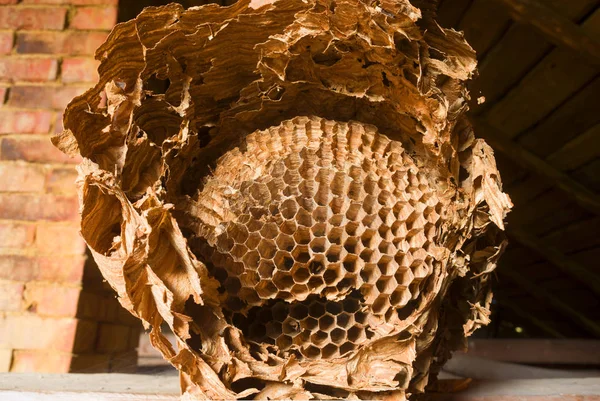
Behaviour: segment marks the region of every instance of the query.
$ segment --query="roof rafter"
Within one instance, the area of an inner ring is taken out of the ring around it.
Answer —
[[[562,15],[544,5],[542,1],[538,0],[495,0],[505,6],[508,10],[513,19],[521,23],[528,24],[534,27],[541,33],[551,42],[557,45],[569,48],[581,55],[589,62],[593,65],[600,66],[600,43],[585,33],[581,27]]]

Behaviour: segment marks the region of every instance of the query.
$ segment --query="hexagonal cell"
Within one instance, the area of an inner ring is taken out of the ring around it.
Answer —
[[[274,274],[272,281],[275,286],[280,290],[289,290],[294,284],[294,280],[290,274],[288,272],[276,271]]]
[[[327,270],[323,273],[323,277],[325,284],[330,286],[336,284],[342,279],[343,271],[342,266],[338,263],[333,264],[329,264],[326,269]]]
[[[365,178],[364,183],[364,189],[367,194],[372,195],[378,192],[378,185],[377,181],[370,176],[369,176]]]
[[[296,320],[292,318],[288,317],[283,323],[282,325],[282,329],[283,333],[292,337],[296,336],[300,331],[301,329],[300,323]]]
[[[307,284],[312,293],[318,293],[322,290],[325,285],[324,280],[321,276],[312,276],[309,280]]]
[[[275,245],[274,241],[266,239],[262,239],[258,246],[258,251],[261,257],[267,259],[271,259],[275,254],[277,250],[277,246]]]
[[[287,350],[291,346],[293,342],[291,337],[286,335],[281,335],[281,336],[277,338],[276,343],[277,347],[282,350]]]
[[[416,248],[414,249],[422,248],[425,243],[428,240],[421,229],[419,232],[413,234],[409,234],[406,238],[411,248]]]
[[[380,270],[381,274],[385,276],[385,275],[390,276],[394,274],[397,271],[398,267],[392,256],[389,256],[389,254],[384,254],[380,259],[377,264],[379,270]]]
[[[342,328],[347,328],[351,326],[354,322],[354,317],[353,315],[346,312],[342,312],[336,316],[336,325]]]
[[[293,340],[294,344],[302,346],[310,342],[311,332],[307,330],[302,330],[298,335],[293,338]]]
[[[263,222],[258,219],[262,216],[256,216],[248,222],[246,226],[249,232],[259,232],[263,225]],[[256,208],[256,210],[261,210],[257,208]]]
[[[300,208],[297,213],[296,216],[296,220],[300,226],[311,227],[313,223],[311,213],[306,210],[302,208]]]
[[[228,271],[230,275],[235,275],[239,276],[240,275],[244,272],[245,268],[243,263],[239,262],[235,262],[233,263],[228,263],[227,266],[227,271]]]
[[[233,296],[235,297],[228,297],[225,303],[226,308],[232,311],[239,311],[243,309],[246,305],[240,298]]]
[[[276,268],[282,271],[289,271],[293,267],[294,263],[294,259],[290,253],[286,251],[277,251],[275,255],[273,260],[275,264]]]
[[[363,217],[361,221],[363,226],[369,228],[377,228],[382,222],[378,215],[376,214],[371,214]]]
[[[322,206],[327,206],[332,197],[329,189],[327,184],[326,183],[322,183],[318,185],[317,191],[313,198],[317,205]]]
[[[335,318],[332,316],[328,315],[324,315],[319,318],[319,328],[323,331],[331,331],[335,326]]]
[[[318,321],[316,318],[312,317],[307,317],[309,318],[304,319],[301,323],[302,328],[309,331],[314,331],[317,329],[318,325]]]
[[[256,251],[249,251],[242,259],[242,260],[247,268],[253,269],[257,269],[260,262],[260,254]]]
[[[388,295],[380,295],[375,301],[373,304],[372,309],[375,314],[383,314],[387,311],[390,306]]]
[[[296,262],[303,263],[307,263],[310,259],[310,255],[308,246],[304,245],[297,245],[292,252],[292,256]]]
[[[398,287],[398,283],[396,281],[394,277],[383,276],[377,281],[376,286],[380,293],[389,295],[390,294]]]
[[[232,248],[231,252],[231,256],[236,259],[241,259],[248,252],[248,248],[245,245],[241,244],[237,244]]]
[[[340,328],[335,328],[335,329],[331,331],[330,335],[332,342],[339,345],[343,343],[344,342],[346,338],[346,331]]]
[[[329,217],[328,207],[324,206],[318,206],[313,210],[312,215],[314,221],[317,222],[323,223],[327,221]]]
[[[362,325],[366,324],[366,323],[368,319],[368,315],[364,312],[357,312],[354,316],[354,320],[355,320],[357,324]]]
[[[313,301],[309,306],[308,311],[309,311],[309,315],[315,318],[318,318],[325,314],[325,308],[323,304],[321,302],[317,301]]]
[[[263,224],[265,225],[261,228],[260,233],[264,238],[269,239],[273,239],[278,235],[279,231],[277,224],[273,222],[268,222],[270,223]]]
[[[263,340],[266,334],[266,329],[265,325],[261,324],[252,324],[250,327],[249,334],[249,338],[259,339]]]
[[[366,214],[362,208],[362,204],[357,202],[353,202],[348,208],[346,212],[346,218],[351,222],[357,222],[362,220]]]
[[[292,235],[296,232],[297,228],[297,223],[293,220],[287,220],[280,224],[279,229],[283,234]]]
[[[270,279],[275,269],[275,264],[271,261],[265,260],[261,260],[258,267],[258,273],[262,280],[263,279]]]
[[[298,210],[298,206],[294,199],[286,199],[286,200],[282,202],[279,208],[281,214],[284,218],[289,220],[290,219],[294,218]]]
[[[312,257],[312,259],[308,264],[308,269],[312,276],[313,275],[321,275],[325,270],[325,264],[326,264],[324,255],[318,254],[317,254]]]
[[[249,250],[251,250],[256,249],[262,238],[260,234],[258,232],[254,232],[249,234],[248,238],[245,243]]]
[[[395,274],[394,276],[399,285],[406,287],[413,281],[414,277],[413,273],[410,269],[402,268],[404,269],[399,269]]]
[[[237,277],[229,277],[224,281],[224,286],[226,290],[229,294],[236,294],[241,288],[242,287],[240,281]]]
[[[327,250],[326,254],[326,258],[329,263],[336,263],[340,261],[342,251],[342,247],[338,245],[330,245]]]
[[[328,333],[320,330],[311,335],[310,340],[313,344],[319,347],[321,347],[325,345],[325,344],[329,342],[329,337]]]
[[[329,219],[328,221],[332,226],[337,227],[343,225],[345,218],[346,217],[342,214],[333,214]]]
[[[296,231],[293,235],[294,241],[295,239],[296,244],[301,244],[306,245],[310,243],[311,237],[310,228],[306,227],[299,226]]]
[[[239,297],[242,299],[249,305],[255,306],[261,303],[261,299],[254,288],[242,288],[239,292]]]
[[[311,229],[313,236],[318,237],[325,237],[327,233],[327,224],[325,223],[315,223],[311,228]]]
[[[360,243],[359,237],[353,236],[347,238],[344,243],[344,249],[350,254],[359,255],[363,248],[362,243]]]
[[[356,256],[356,254],[349,254],[344,257],[343,264],[344,269],[348,272],[352,273],[356,273],[362,270],[362,269],[364,265],[364,261]]]
[[[305,300],[310,294],[310,290],[306,284],[295,284],[291,289],[290,291],[293,296],[296,300],[301,301]]]
[[[260,281],[260,277],[256,271],[248,270],[247,270],[241,275],[240,276],[240,281],[243,287],[252,287],[256,286],[259,282]]]
[[[338,347],[334,344],[327,344],[321,351],[322,358],[332,358],[338,355]]]
[[[230,252],[233,247],[235,244],[234,240],[226,235],[222,234],[218,236],[217,241],[217,247],[220,252],[225,253]]]
[[[382,240],[389,244],[393,241],[395,237],[394,236],[392,232],[390,227],[385,224],[382,224],[378,229],[378,234],[381,239]]]
[[[364,230],[360,237],[361,242],[365,248],[371,248],[376,247],[379,239],[378,237],[377,230],[369,228]]]
[[[415,279],[422,279],[428,276],[430,272],[430,267],[425,263],[421,260],[414,260],[412,264],[411,265],[411,269]]]
[[[271,338],[275,340],[276,339],[282,334],[282,326],[281,322],[278,322],[274,321],[276,322],[271,322],[267,323],[266,328],[266,335]]]
[[[393,235],[397,238],[403,238],[407,235],[408,231],[404,222],[397,220],[392,224],[390,228]]]
[[[366,263],[362,270],[360,272],[360,276],[365,283],[371,284],[375,284],[380,277],[381,277],[381,273],[379,269],[376,264],[372,263]]]
[[[343,301],[344,311],[351,313],[355,313],[359,311],[360,307],[360,302],[359,300],[352,297],[346,297]]]
[[[302,353],[308,358],[315,359],[319,357],[320,357],[321,351],[320,353],[320,349],[314,346],[311,345],[306,348],[307,349],[302,350]]]
[[[311,275],[307,267],[302,266],[304,265],[300,265],[296,264],[293,268],[291,272],[293,278],[296,283],[304,284],[304,283],[308,282],[309,279]]]
[[[319,237],[321,238],[315,238],[311,241],[309,245],[313,253],[322,253],[326,250],[328,243],[327,239],[323,237]]]
[[[341,227],[334,227],[329,230],[327,237],[330,243],[333,244],[341,245],[345,238],[345,233],[343,228]]]
[[[339,349],[340,356],[343,356],[348,353],[353,351],[355,347],[351,342],[347,342],[343,344],[342,344]]]
[[[334,175],[331,181],[330,187],[333,194],[340,196],[341,196],[345,195],[346,191],[346,180],[347,178],[345,172],[337,171]]]
[[[411,300],[412,296],[408,288],[397,288],[390,296],[390,302],[393,306],[398,307],[404,307]]]
[[[298,320],[301,320],[307,317],[309,312],[308,313],[308,308],[305,304],[299,303],[295,303],[291,305],[290,306],[290,310],[289,315],[294,318]]]
[[[352,277],[345,277],[337,283],[336,287],[337,291],[341,294],[345,293],[352,288],[353,288],[355,281]]]
[[[377,202],[377,198],[371,195],[368,195],[364,198],[363,203],[363,210],[369,215],[377,212],[379,208],[379,206]]]
[[[394,258],[396,262],[399,267],[399,270],[404,270],[409,269],[413,261],[413,257],[410,253],[406,253],[403,251],[399,251],[395,256]]]
[[[284,250],[290,252],[292,251],[295,245],[295,242],[292,236],[285,234],[281,233],[277,236],[276,240],[276,244],[277,246],[280,250]]]
[[[349,329],[347,333],[347,337],[349,341],[355,344],[359,344],[363,342],[367,339],[366,336],[365,329],[361,327],[357,326],[354,326]]]
[[[233,223],[228,226],[226,231],[229,238],[233,239],[237,244],[243,244],[248,237],[248,231],[245,226],[241,224],[237,224]]]
[[[283,177],[284,182],[289,186],[298,186],[302,179],[300,175],[297,170],[292,170],[288,169],[285,173]]]
[[[287,318],[289,309],[287,304],[283,302],[278,302],[271,308],[273,318],[275,321],[282,322]]]

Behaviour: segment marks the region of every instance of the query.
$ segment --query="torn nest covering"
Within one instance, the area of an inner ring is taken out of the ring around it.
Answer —
[[[291,0],[252,2],[245,0],[228,7],[209,5],[184,10],[179,4],[145,9],[136,19],[116,26],[96,57],[101,60],[98,84],[70,104],[64,116],[65,131],[52,140],[65,153],[82,156],[78,184],[82,207],[81,231],[102,273],[118,294],[121,304],[144,322],[153,345],[181,372],[182,391],[187,399],[257,399],[306,398],[403,399],[422,392],[441,366],[475,329],[489,322],[490,275],[504,247],[503,221],[512,204],[503,192],[491,148],[475,137],[465,117],[468,95],[464,85],[476,67],[475,54],[458,32],[441,28],[407,0]],[[164,323],[177,335],[176,347],[160,331]]]

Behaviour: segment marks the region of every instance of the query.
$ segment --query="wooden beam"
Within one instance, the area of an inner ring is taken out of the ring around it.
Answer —
[[[578,183],[566,174],[558,170],[542,159],[520,146],[494,127],[480,118],[474,118],[473,122],[477,136],[481,136],[496,150],[501,152],[518,164],[525,168],[550,180],[583,208],[597,215],[600,215],[600,197],[590,191],[584,186]]]
[[[498,361],[527,364],[551,364],[574,365],[600,365],[600,340],[564,339],[485,339],[469,339],[469,345],[467,355],[490,359]]]
[[[544,5],[542,0],[496,0],[507,8],[512,18],[516,21],[533,26],[551,42],[559,46],[567,47],[582,56],[593,65],[600,66],[600,44],[593,38],[586,34],[580,26],[574,23],[566,17],[551,9]]]
[[[537,327],[547,334],[555,338],[566,338],[564,335],[540,319],[526,311],[522,306],[508,299],[500,299],[496,297],[495,299],[498,301],[500,307],[505,307],[511,309],[513,313],[521,317]]]
[[[507,267],[498,270],[498,274],[502,275],[509,278],[531,295],[543,301],[549,306],[553,308],[557,311],[570,318],[582,328],[595,336],[600,337],[600,323],[590,319],[578,310],[573,308],[554,294],[545,289],[539,284],[532,282],[521,274]]]
[[[511,226],[507,233],[521,244],[526,246],[547,259],[547,260],[567,274],[577,279],[592,290],[596,295],[600,296],[600,277],[571,259],[555,248],[547,245],[541,240],[529,234],[517,227]]]

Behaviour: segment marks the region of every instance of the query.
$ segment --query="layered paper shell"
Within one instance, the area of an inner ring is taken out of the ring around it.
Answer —
[[[143,322],[155,347],[181,372],[182,393],[189,399],[308,399],[312,398],[403,399],[422,392],[448,358],[476,328],[489,322],[490,276],[505,245],[502,223],[512,203],[502,190],[491,148],[475,137],[465,117],[468,95],[464,83],[475,73],[475,54],[457,31],[442,29],[407,0],[370,1],[356,0],[239,1],[231,7],[209,5],[185,10],[178,4],[145,9],[136,19],[116,26],[96,56],[101,61],[98,84],[70,104],[64,116],[65,131],[52,141],[67,154],[83,156],[78,179],[82,218],[81,231],[104,277],[114,288],[122,305]],[[163,333],[167,325],[178,341],[172,345]]]

